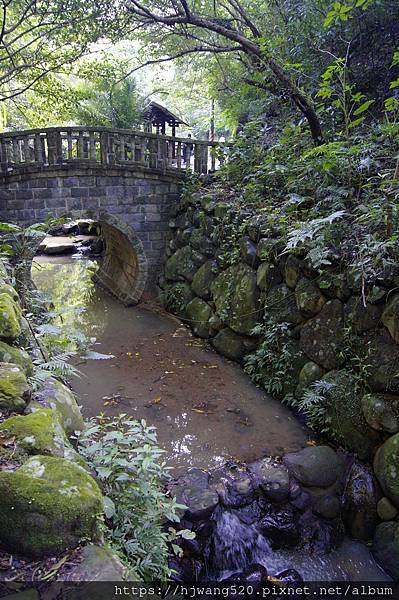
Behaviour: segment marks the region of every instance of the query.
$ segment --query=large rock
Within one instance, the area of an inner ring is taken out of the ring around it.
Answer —
[[[361,403],[364,417],[369,426],[378,431],[385,431],[389,433],[395,433],[399,431],[399,397],[389,394],[370,393],[363,396]]]
[[[191,282],[197,270],[197,267],[192,256],[192,249],[188,246],[179,249],[166,261],[165,268],[165,276],[167,280],[177,281],[185,279]]]
[[[208,260],[197,270],[193,278],[191,286],[195,294],[205,300],[211,299],[211,285],[217,275],[218,269],[216,261]]]
[[[399,523],[396,521],[382,523],[377,527],[373,543],[372,551],[375,558],[386,572],[397,581],[399,580]]]
[[[389,301],[381,317],[382,321],[387,328],[391,336],[395,342],[399,344],[399,294],[395,294]]]
[[[377,516],[377,510],[378,494],[376,481],[370,466],[355,461],[352,466],[345,484],[345,488],[343,498],[343,515],[346,528],[353,538],[367,541],[372,539],[378,519]]]
[[[344,464],[342,459],[328,446],[314,446],[305,448],[299,452],[289,453],[284,456],[284,462],[293,476],[301,483],[306,486],[328,487],[335,483],[343,474],[344,470]]]
[[[242,260],[255,270],[259,263],[259,259],[257,255],[257,246],[248,236],[244,236],[240,241],[240,252]]]
[[[333,369],[342,365],[345,359],[343,355],[343,339],[344,327],[343,304],[338,300],[333,300],[327,302],[317,316],[305,323],[301,330],[300,339],[300,346],[304,353],[313,361],[327,369]]]
[[[360,334],[378,326],[381,312],[378,306],[376,306],[367,302],[365,307],[361,297],[351,297],[348,301],[345,307],[345,316],[346,324],[350,326],[354,333]]]
[[[295,300],[295,296],[292,290],[288,288],[284,283],[271,288],[266,297],[266,313],[274,320],[279,323],[284,322],[297,325],[303,322],[303,317],[297,307]]]
[[[307,317],[311,317],[319,313],[326,301],[319,288],[310,280],[302,277],[297,284],[295,290],[295,296],[298,309]]]
[[[0,283],[0,294],[5,293],[9,295],[14,302],[18,303],[20,300],[19,296],[17,292],[14,287],[7,283]]]
[[[388,498],[384,497],[378,501],[377,506],[377,513],[379,518],[384,521],[389,521],[393,520],[397,517],[398,513],[398,509],[392,504]]]
[[[211,289],[216,307],[216,311],[221,320],[234,331],[241,334],[250,334],[257,322],[259,317],[259,291],[256,285],[256,274],[247,264],[239,263],[230,267],[219,275],[211,285]]]
[[[100,490],[93,478],[82,467],[61,458],[36,456],[27,461],[15,472],[0,472],[0,479],[0,538],[3,544],[9,551],[35,558],[56,554],[75,547],[80,543],[97,537],[99,532],[99,518],[103,510],[103,502]]]
[[[2,292],[4,293],[0,293],[0,338],[11,340],[16,339],[21,333],[21,310],[18,304],[11,298],[9,294]]]
[[[213,312],[210,306],[203,300],[197,297],[190,301],[186,308],[186,317],[194,333],[198,336],[203,338],[207,338],[211,337],[213,330],[209,323],[209,321],[213,315]]]
[[[81,561],[72,568],[63,578],[64,581],[88,582],[97,581],[109,582],[118,581],[120,582],[124,580],[126,569],[118,556],[112,549],[107,546],[102,546],[90,544],[83,548],[80,556]]]
[[[271,263],[267,262],[262,262],[257,270],[257,285],[260,290],[267,290],[272,286],[281,283],[282,279],[281,274],[277,266]]]
[[[366,351],[367,373],[367,381],[371,389],[378,392],[388,392],[399,393],[399,378],[397,374],[399,371],[399,347],[392,339],[388,332],[383,330],[377,330],[366,333],[364,337],[358,339],[359,354]]]
[[[53,377],[45,380],[42,388],[34,394],[32,403],[27,407],[27,411],[33,413],[42,408],[50,408],[57,411],[62,427],[69,436],[76,431],[82,431],[84,428],[84,421],[75,397],[72,391],[62,383]]]
[[[303,265],[301,261],[293,255],[289,255],[285,263],[284,272],[285,281],[288,287],[294,288],[298,282],[301,276]]]
[[[20,367],[11,363],[0,363],[0,408],[16,411],[21,411],[25,408],[29,395],[30,389],[25,374]]]
[[[79,462],[82,460],[70,444],[60,423],[57,412],[50,409],[42,409],[32,414],[13,416],[0,423],[0,437],[13,439],[17,453],[46,455],[60,457],[70,460]]]
[[[327,384],[331,384],[325,393],[326,401],[326,424],[330,438],[347,449],[356,452],[361,460],[367,460],[371,458],[375,447],[379,441],[379,435],[367,425],[362,412],[361,401],[363,394],[358,386],[358,382],[350,371],[344,369],[339,371],[331,371],[322,378]]]
[[[286,501],[289,495],[290,487],[290,480],[287,468],[283,465],[274,463],[273,460],[268,457],[249,465],[249,469],[253,474],[263,493],[268,500],[278,503],[282,503]]]
[[[183,504],[187,507],[186,516],[190,519],[194,521],[208,519],[212,514],[219,502],[219,497],[217,492],[209,487],[209,474],[197,468],[192,468],[174,485],[170,487],[178,503]]]
[[[377,478],[385,495],[393,502],[395,506],[399,508],[399,433],[397,433],[389,438],[378,450],[374,459],[374,470]]]
[[[299,385],[303,388],[307,387],[314,382],[320,380],[323,376],[325,372],[321,367],[312,361],[308,361],[302,368],[299,374]]]
[[[0,341],[0,362],[14,364],[21,368],[27,376],[32,375],[33,370],[33,366],[32,361],[27,352],[19,348],[11,346],[4,342]]]
[[[212,344],[217,351],[228,358],[232,360],[238,361],[242,359],[245,353],[245,346],[242,337],[235,333],[230,328],[224,328],[212,339]]]

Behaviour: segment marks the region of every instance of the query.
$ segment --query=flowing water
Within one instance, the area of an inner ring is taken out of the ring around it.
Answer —
[[[275,575],[288,568],[297,570],[306,581],[386,581],[390,579],[373,558],[369,549],[365,544],[346,538],[337,550],[320,556],[294,550],[285,550],[273,551],[267,539],[259,533],[255,525],[243,524],[235,513],[223,509],[216,516],[216,527],[214,535],[214,557],[212,567],[220,578],[226,578],[235,572],[244,570],[252,564],[260,564],[266,567],[269,574]]]
[[[114,356],[107,360],[75,360],[83,376],[70,382],[80,399],[83,414],[88,417],[104,413],[112,415],[124,412],[158,427],[158,442],[167,452],[169,463],[177,473],[191,467],[213,468],[231,458],[249,461],[265,455],[278,455],[303,448],[306,444],[308,432],[285,407],[253,385],[240,368],[217,354],[203,341],[193,337],[180,322],[149,302],[127,309],[92,284],[91,277],[97,266],[91,260],[66,257],[36,257],[32,271],[37,288],[47,293],[57,311],[62,311],[62,327],[71,335],[79,336],[81,332],[93,339],[95,352]],[[366,545],[346,539],[337,551],[321,557],[293,551],[272,551],[268,542],[257,530],[255,525],[244,525],[233,512],[219,511],[214,538],[216,562],[213,567],[219,576],[226,576],[253,563],[263,564],[272,574],[287,568],[295,568],[307,580],[386,580],[387,576],[375,563]]]

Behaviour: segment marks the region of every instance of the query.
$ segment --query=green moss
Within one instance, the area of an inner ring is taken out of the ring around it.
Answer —
[[[35,393],[34,399],[36,402],[29,405],[27,411],[32,412],[45,408],[49,408],[57,410],[61,424],[67,434],[71,434],[76,431],[82,431],[84,427],[84,421],[74,395],[72,391],[61,382],[52,377],[47,379],[40,390]]]
[[[17,292],[14,287],[9,284],[5,283],[1,283],[1,279],[0,282],[0,294],[4,293],[9,295],[15,302],[19,302],[19,296]]]
[[[4,342],[0,341],[0,362],[10,363],[14,364],[18,366],[25,372],[27,376],[31,375],[33,371],[32,361],[27,353],[19,348],[13,347],[8,344]]]
[[[250,334],[257,322],[260,315],[259,296],[259,292],[256,285],[256,274],[247,264],[239,263],[230,267],[219,275],[212,283],[210,287],[216,307],[216,311],[221,320],[235,332],[241,334]]]
[[[14,364],[6,363],[0,363],[0,408],[4,408],[10,410],[21,410],[25,407],[27,398],[29,391],[29,387],[25,375],[21,369]]]
[[[98,486],[92,477],[79,466],[61,458],[38,456],[30,459],[15,472],[0,472],[0,496],[2,500],[0,507],[0,537],[4,546],[10,551],[37,558],[47,555],[54,554],[76,546],[82,541],[94,539],[98,536],[99,517],[103,509],[102,495]]]
[[[22,317],[20,308],[16,302],[11,298],[9,294],[4,292],[0,294],[0,338],[11,339],[15,339],[21,334],[21,317]]]
[[[15,442],[18,452],[23,453],[57,456],[70,460],[79,462],[83,459],[76,453],[70,444],[60,423],[57,412],[50,409],[43,409],[27,415],[11,417],[0,424],[0,435],[8,435],[15,438]]]

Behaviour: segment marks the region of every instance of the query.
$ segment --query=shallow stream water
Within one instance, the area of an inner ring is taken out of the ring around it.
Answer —
[[[256,387],[237,365],[226,360],[211,349],[206,342],[193,337],[182,323],[163,311],[152,301],[143,302],[137,307],[126,308],[93,285],[91,278],[97,266],[90,260],[67,257],[36,257],[31,271],[37,287],[48,294],[56,310],[62,310],[63,327],[70,333],[96,338],[93,348],[96,352],[114,356],[107,360],[75,360],[82,375],[70,382],[80,399],[85,417],[95,416],[102,412],[111,415],[127,413],[157,427],[159,445],[166,450],[168,462],[177,474],[192,466],[211,469],[232,458],[248,462],[265,455],[274,456],[304,448],[310,434],[283,405]],[[260,562],[272,573],[287,568],[296,568],[306,580],[329,581],[378,581],[389,579],[375,562],[366,544],[347,539],[336,551],[324,556],[311,556],[303,552],[287,551],[273,552],[265,540],[250,526],[243,526],[233,514],[225,513],[218,525],[220,536],[220,556],[224,558],[219,570],[227,574],[243,563],[242,556],[251,556],[251,561]]]
[[[194,337],[182,323],[149,301],[134,307],[126,308],[93,285],[90,279],[96,264],[86,259],[77,260],[69,257],[36,257],[33,267],[33,277],[38,288],[48,294],[57,310],[63,310],[64,327],[69,333],[82,332],[90,338],[97,338],[93,348],[96,352],[114,355],[113,359],[76,361],[82,376],[71,380],[72,386],[81,400],[83,414],[88,417],[104,412],[109,415],[128,413],[157,427],[159,445],[167,451],[169,464],[178,471],[193,466],[211,469],[231,458],[250,461],[264,455],[279,455],[302,448],[306,444],[308,433],[288,409],[256,387],[237,365],[221,357],[204,341]]]

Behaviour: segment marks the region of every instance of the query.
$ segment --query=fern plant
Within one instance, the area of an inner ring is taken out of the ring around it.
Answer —
[[[244,360],[244,369],[248,373],[255,383],[259,384],[269,393],[283,396],[289,389],[295,385],[295,379],[293,373],[293,367],[297,352],[290,335],[289,327],[289,323],[277,323],[273,319],[269,318],[264,324],[256,327],[252,332],[255,335],[262,335],[263,339],[254,352],[248,355]]]
[[[337,386],[333,383],[322,380],[320,380],[313,383],[303,391],[302,395],[297,397],[293,394],[287,394],[282,401],[306,417],[307,423],[311,429],[320,433],[328,435],[333,433],[331,426],[331,420],[328,411],[329,393]]]

